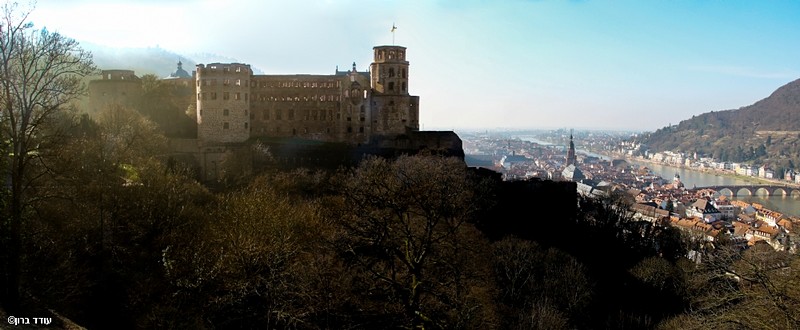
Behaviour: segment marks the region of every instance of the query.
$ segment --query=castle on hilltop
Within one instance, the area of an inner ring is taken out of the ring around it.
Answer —
[[[460,138],[452,132],[419,132],[419,96],[409,95],[409,66],[405,47],[393,45],[373,47],[373,60],[368,71],[358,71],[355,63],[346,71],[337,70],[330,75],[290,74],[280,75],[254,74],[249,64],[239,63],[221,63],[199,64],[191,74],[184,70],[180,61],[176,71],[162,80],[178,86],[181,92],[176,98],[189,109],[196,124],[196,139],[173,142],[177,152],[194,154],[204,168],[208,168],[210,162],[216,164],[213,154],[223,152],[252,139],[305,140],[339,143],[376,149],[409,151],[428,149],[445,151],[442,153],[464,157]],[[112,104],[134,104],[133,100],[141,94],[141,80],[130,70],[103,70],[101,79],[89,82],[89,111],[95,112]]]
[[[332,75],[254,75],[249,65],[236,63],[225,64],[219,63],[197,65],[195,80],[196,84],[198,139],[206,143],[219,143],[242,142],[252,137],[296,137],[314,140],[359,143],[367,143],[373,135],[400,134],[410,131],[417,131],[419,127],[419,97],[409,95],[409,63],[406,59],[406,48],[399,46],[376,46],[374,50],[374,60],[368,72],[358,72],[354,62],[351,70],[345,71],[338,70]]]

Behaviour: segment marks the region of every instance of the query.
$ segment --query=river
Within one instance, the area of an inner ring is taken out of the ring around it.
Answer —
[[[671,180],[676,173],[680,176],[681,180],[687,188],[720,185],[751,185],[758,184],[734,177],[719,175],[670,166],[648,163],[636,163],[642,166],[646,166],[656,174],[667,180]],[[800,199],[796,197],[786,196],[747,196],[743,197],[738,197],[733,199],[759,203],[766,207],[789,215],[800,216]]]
[[[681,180],[687,188],[695,187],[702,187],[720,185],[750,185],[759,184],[734,177],[719,175],[704,172],[664,165],[640,162],[633,162],[649,168],[656,174],[667,180],[671,180],[676,173],[681,176]],[[789,215],[800,216],[800,198],[788,196],[746,196],[742,197],[737,197],[732,199],[759,203],[770,209],[778,211]],[[521,140],[537,143],[543,145],[553,145],[552,143],[540,140],[532,136],[520,136]],[[575,152],[593,156],[604,159],[612,159],[609,157],[584,150],[579,149]]]

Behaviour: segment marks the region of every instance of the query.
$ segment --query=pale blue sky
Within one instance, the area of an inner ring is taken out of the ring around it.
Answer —
[[[659,1],[634,0],[598,1],[491,1],[485,0],[439,1],[349,1],[328,0],[308,1],[262,0],[194,1],[40,0],[31,17],[36,26],[44,26],[81,41],[120,47],[159,47],[182,54],[211,53],[236,58],[268,73],[332,73],[336,65],[348,69],[354,60],[362,71],[370,65],[373,46],[392,43],[391,25],[396,24],[395,44],[408,47],[411,93],[420,96],[421,123],[425,129],[502,128],[576,128],[653,130],[705,112],[739,108],[764,98],[777,88],[800,77],[800,0]]]

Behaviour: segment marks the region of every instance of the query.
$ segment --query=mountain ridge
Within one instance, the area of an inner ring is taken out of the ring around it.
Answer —
[[[643,134],[639,141],[653,151],[676,151],[701,156],[710,156],[719,161],[741,162],[756,164],[770,164],[778,168],[794,168],[794,164],[800,164],[800,79],[796,79],[778,88],[768,96],[750,105],[735,109],[707,112],[682,121],[676,125],[668,126],[647,134]]]

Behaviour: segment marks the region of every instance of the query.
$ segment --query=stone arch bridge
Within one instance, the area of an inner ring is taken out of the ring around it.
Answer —
[[[695,189],[712,189],[723,195],[735,197],[760,195],[763,196],[785,196],[800,197],[800,187],[781,185],[719,185],[715,186],[697,187]]]

